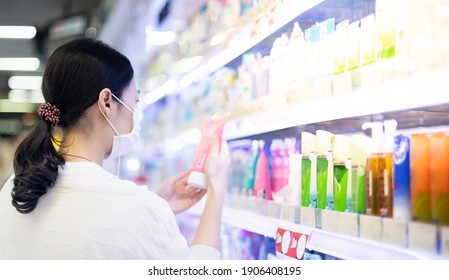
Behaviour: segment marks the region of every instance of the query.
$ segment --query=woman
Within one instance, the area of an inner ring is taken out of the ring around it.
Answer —
[[[138,186],[130,181],[122,180],[102,168],[103,159],[123,155],[130,147],[138,130],[137,109],[139,94],[130,62],[126,57],[102,42],[91,39],[77,39],[58,48],[49,58],[43,78],[42,90],[46,103],[40,106],[38,113],[41,117],[35,127],[19,146],[14,157],[14,174],[6,183],[0,193],[0,259],[150,259],[219,258],[219,237],[227,168],[229,161],[225,152],[219,155],[216,143],[208,160],[208,192],[203,215],[190,248],[177,227],[174,215],[188,208],[204,196],[205,192],[186,188],[186,178],[190,172],[185,172],[165,182],[157,194],[148,191],[147,186]],[[60,130],[63,137],[56,152],[54,134],[56,126]]]

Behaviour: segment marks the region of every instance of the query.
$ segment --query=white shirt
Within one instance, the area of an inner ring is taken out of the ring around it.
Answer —
[[[210,246],[196,245],[189,248],[176,223],[175,217],[166,201],[148,190],[146,186],[138,186],[130,181],[122,180],[93,163],[87,162],[68,162],[60,169],[55,186],[39,199],[37,206],[31,213],[21,214],[11,205],[12,176],[0,191],[0,259],[193,259],[219,259],[220,253]]]

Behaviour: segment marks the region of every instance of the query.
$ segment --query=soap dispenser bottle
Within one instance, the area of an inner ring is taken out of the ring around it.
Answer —
[[[384,170],[386,164],[385,159],[383,155],[382,142],[383,144],[383,122],[367,122],[362,125],[362,129],[365,130],[371,128],[372,132],[371,142],[370,147],[370,153],[367,160],[366,173],[366,214],[379,216],[380,214],[378,202],[378,189],[383,187],[384,179],[382,172],[379,173],[380,170]]]
[[[387,217],[393,217],[393,188],[392,183],[393,159],[394,137],[396,131],[397,123],[395,120],[391,120],[383,122],[370,122],[363,124],[362,129],[372,128],[372,132],[371,153],[368,158],[367,165],[367,196],[366,213],[372,215]],[[383,131],[383,126],[385,126],[385,135]]]

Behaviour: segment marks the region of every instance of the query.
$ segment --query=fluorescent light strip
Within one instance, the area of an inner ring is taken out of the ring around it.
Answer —
[[[8,80],[8,84],[11,89],[40,89],[42,85],[42,76],[13,76]]]
[[[36,28],[33,26],[0,26],[0,38],[9,39],[30,39],[34,38],[37,32]]]
[[[38,69],[40,64],[40,62],[38,58],[0,58],[0,70],[7,71],[34,71]]]
[[[38,103],[44,103],[45,101],[41,90],[11,90],[8,95],[9,100],[12,102]]]

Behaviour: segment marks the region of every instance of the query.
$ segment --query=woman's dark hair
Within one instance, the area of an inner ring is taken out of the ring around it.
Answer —
[[[58,125],[64,128],[74,125],[85,115],[87,109],[96,103],[101,89],[108,88],[120,99],[124,89],[130,84],[134,74],[129,60],[123,55],[114,49],[98,40],[83,38],[66,43],[55,50],[48,60],[43,77],[42,90],[45,101],[57,107],[60,112],[60,121]],[[55,140],[52,130],[52,124],[40,117],[33,129],[22,142],[17,149],[14,156],[14,166],[15,178],[13,182],[14,186],[11,193],[13,206],[21,213],[28,213],[34,210],[40,197],[46,193],[48,189],[54,185],[58,175],[58,169],[65,164],[65,160],[56,150],[53,144]]]

